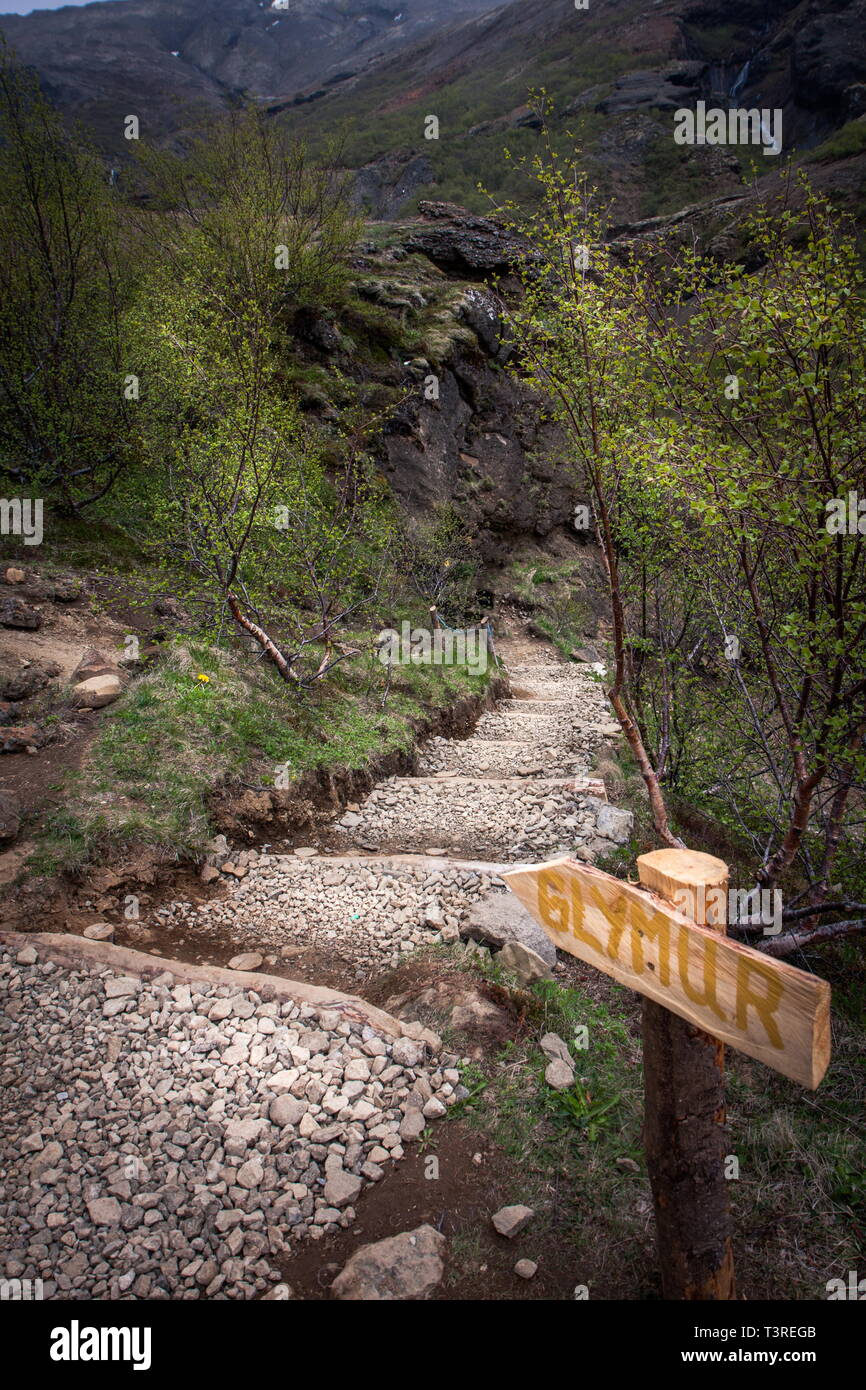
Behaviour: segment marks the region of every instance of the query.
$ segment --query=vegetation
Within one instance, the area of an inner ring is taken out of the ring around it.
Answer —
[[[611,605],[614,677],[608,694],[647,786],[656,831],[665,843],[677,845],[664,796],[668,788],[717,808],[750,840],[760,887],[787,890],[786,934],[768,947],[778,954],[866,927],[859,875],[835,884],[840,844],[859,842],[864,780],[866,605],[863,532],[849,514],[849,499],[866,496],[866,432],[863,415],[865,284],[853,241],[822,200],[807,191],[805,214],[760,212],[746,229],[759,270],[747,278],[740,265],[719,267],[677,243],[616,256],[602,244],[600,215],[587,182],[552,150],[533,165],[544,199],[527,224],[532,249],[523,272],[525,296],[514,316],[515,335],[524,345],[522,369],[547,393],[571,439],[592,499]]]
[[[101,160],[81,134],[70,134],[40,93],[36,76],[21,69],[5,47],[0,48],[0,238],[4,251],[0,273],[0,467],[17,489],[53,494],[66,512],[74,513],[105,498],[129,463],[132,455],[130,403],[122,387],[126,361],[123,316],[130,299],[129,266],[121,259],[119,210],[107,192]]]
[[[589,983],[542,981],[524,990],[488,956],[474,954],[455,966],[437,958],[436,948],[428,953],[432,967],[473,972],[509,998],[519,1021],[512,1038],[483,1060],[464,1067],[461,1079],[469,1094],[450,1112],[449,1121],[468,1124],[476,1136],[492,1139],[513,1177],[513,1198],[534,1207],[531,1254],[543,1248],[551,1261],[558,1246],[567,1251],[575,1282],[589,1283],[591,1298],[647,1298],[655,1293],[652,1204],[641,1136],[643,1098],[639,1002],[633,993],[594,973]],[[730,1184],[744,1297],[823,1298],[827,1269],[846,1268],[855,1255],[864,1213],[864,1194],[856,1157],[858,1108],[862,1105],[862,969],[847,961],[834,984],[836,1064],[822,1085],[820,1099],[804,1097],[800,1087],[755,1065],[734,1050],[726,1053],[726,1088],[732,1149],[739,1167]],[[569,1046],[576,1074],[573,1087],[556,1093],[543,1080],[547,1060],[538,1043],[545,1032],[557,1033]]]
[[[471,477],[452,505],[406,524],[375,461],[383,423],[399,415],[406,378],[388,371],[396,360],[418,384],[470,331],[458,321],[460,289],[419,256],[396,256],[388,278],[356,270],[360,223],[350,209],[342,166],[361,154],[318,147],[315,158],[277,122],[241,108],[177,152],[141,148],[125,189],[111,182],[84,140],[63,128],[32,80],[5,53],[0,70],[0,159],[6,179],[0,233],[25,254],[4,259],[3,346],[0,350],[0,462],[10,490],[43,492],[60,517],[85,523],[139,559],[150,586],[195,606],[195,633],[254,686],[263,671],[299,716],[310,691],[376,662],[376,633],[398,613],[444,607],[449,623],[479,616],[473,532],[458,504],[494,488],[490,477]],[[866,723],[864,540],[855,500],[866,492],[863,404],[864,280],[853,241],[825,203],[807,190],[803,211],[760,212],[744,230],[750,266],[718,264],[677,240],[624,250],[604,244],[604,207],[549,132],[560,92],[515,111],[516,150],[505,164],[509,189],[533,171],[531,196],[508,214],[528,239],[522,298],[512,309],[517,371],[546,392],[578,465],[573,482],[590,495],[610,599],[613,677],[609,694],[649,795],[655,834],[666,844],[681,842],[668,807],[696,806],[739,840],[756,885],[785,891],[787,933],[766,948],[779,952],[862,929],[866,886],[860,866]],[[578,570],[534,568],[516,586],[544,596],[537,623],[566,653],[580,642],[584,600]],[[329,371],[297,350],[312,333],[346,368]],[[176,833],[195,840],[202,799],[191,789]],[[165,672],[142,683],[145,701],[180,687]],[[617,75],[619,58],[608,53],[588,75],[603,86]],[[373,243],[387,253],[388,229],[378,228]],[[397,698],[387,679],[379,699]]]
[[[139,679],[127,697],[106,713],[83,769],[68,782],[66,804],[51,814],[31,866],[35,872],[79,871],[109,849],[118,851],[135,844],[156,847],[175,859],[200,856],[211,833],[211,801],[215,794],[248,785],[285,792],[289,803],[300,777],[321,768],[359,769],[389,752],[408,750],[430,709],[447,707],[457,696],[482,692],[489,677],[457,666],[403,667],[389,674],[374,654],[340,669],[325,685],[299,697],[287,714],[284,688],[275,673],[214,642],[177,640],[169,646],[153,669]]]

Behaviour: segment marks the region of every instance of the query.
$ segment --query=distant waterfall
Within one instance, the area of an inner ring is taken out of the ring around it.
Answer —
[[[750,60],[747,60],[741,68],[729,90],[729,96],[732,101],[736,101],[737,97],[744,86],[748,78],[750,67]]]

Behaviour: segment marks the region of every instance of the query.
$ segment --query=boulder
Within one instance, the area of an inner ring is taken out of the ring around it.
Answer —
[[[556,964],[557,957],[556,948],[545,932],[534,920],[523,905],[512,893],[491,891],[473,904],[463,931],[463,935],[477,941],[485,942],[495,949],[500,950],[509,942],[517,942],[529,948],[551,967]]]
[[[42,625],[43,620],[41,612],[27,604],[17,597],[11,597],[0,602],[0,624],[11,628],[27,630],[38,630]]]
[[[425,1055],[425,1046],[423,1041],[419,1042],[407,1037],[401,1037],[395,1041],[392,1047],[392,1058],[395,1063],[404,1067],[417,1067],[422,1063]]]
[[[525,987],[537,980],[552,978],[551,967],[534,951],[519,942],[508,942],[496,958],[504,966],[515,974],[520,984]]]
[[[426,1121],[422,1111],[416,1107],[408,1110],[400,1124],[399,1131],[400,1138],[405,1141],[418,1139],[426,1127]]]
[[[95,647],[87,647],[84,652],[70,679],[73,684],[85,681],[94,677],[107,674],[118,674],[118,668],[114,660]]]
[[[560,1091],[570,1089],[574,1082],[574,1067],[559,1057],[549,1062],[545,1072],[545,1081],[553,1090]]]
[[[661,70],[639,70],[630,72],[616,79],[613,92],[597,103],[596,110],[606,115],[641,109],[676,110],[689,105],[700,95],[700,82],[708,64],[700,60],[681,60]]]
[[[540,1040],[539,1046],[547,1058],[552,1061],[559,1059],[573,1066],[572,1056],[566,1042],[558,1034],[547,1032]]]
[[[177,599],[169,596],[163,596],[155,600],[153,604],[153,610],[158,616],[171,618],[179,621],[186,620],[187,616],[181,605]]]
[[[53,601],[60,603],[68,603],[75,602],[83,593],[83,586],[81,581],[75,578],[57,578],[51,583]]]
[[[613,841],[619,845],[627,842],[632,831],[634,818],[632,812],[620,809],[604,803],[600,806],[597,816],[597,828],[599,836]]]
[[[503,274],[529,253],[528,244],[516,234],[487,218],[472,214],[460,206],[446,202],[425,200],[418,203],[422,220],[414,223],[403,244],[406,250],[421,253],[442,269],[469,279],[482,278],[491,273]]]
[[[474,332],[484,350],[491,356],[501,359],[508,356],[508,348],[503,346],[503,325],[499,302],[490,291],[473,287],[467,291],[459,306],[458,315]]]
[[[121,1209],[120,1204],[115,1197],[105,1197],[91,1200],[87,1202],[87,1209],[91,1222],[98,1226],[110,1226],[119,1225],[121,1218]]]
[[[340,1208],[354,1203],[360,1194],[363,1184],[360,1178],[342,1169],[329,1173],[324,1188],[324,1197],[329,1206]]]
[[[234,956],[228,963],[228,968],[233,970],[242,971],[255,971],[259,969],[264,961],[262,955],[257,952],[246,952]]]
[[[87,926],[82,933],[84,937],[91,940],[106,941],[113,941],[115,930],[113,924],[105,922],[96,922]]]
[[[34,661],[23,664],[17,669],[4,671],[0,676],[0,700],[18,702],[25,700],[42,690],[53,678],[60,674],[62,668],[55,662],[45,662]]]
[[[284,1094],[276,1097],[270,1104],[268,1113],[271,1122],[281,1128],[289,1125],[296,1126],[307,1112],[308,1108],[308,1102],[288,1094]]]
[[[441,1282],[444,1272],[445,1237],[426,1223],[412,1231],[363,1246],[354,1253],[331,1286],[332,1295],[342,1301],[378,1301],[421,1300],[427,1298]]]
[[[0,753],[17,753],[24,752],[29,748],[38,748],[45,744],[47,736],[41,728],[35,724],[5,726],[0,733]]]
[[[79,681],[73,687],[72,693],[77,707],[95,709],[103,707],[115,701],[122,692],[122,684],[119,676],[113,673],[107,673]]]

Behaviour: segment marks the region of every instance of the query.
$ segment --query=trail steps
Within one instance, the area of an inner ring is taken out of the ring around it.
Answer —
[[[630,815],[608,805],[603,781],[589,772],[601,743],[613,733],[603,688],[591,667],[565,662],[509,662],[507,640],[502,646],[508,677],[521,691],[482,716],[466,740],[431,739],[420,752],[418,776],[388,778],[377,785],[357,810],[347,811],[322,834],[317,856],[274,851],[258,856],[240,881],[232,882],[226,897],[197,906],[181,902],[163,913],[166,923],[243,947],[293,955],[299,950],[323,952],[346,963],[358,980],[395,963],[422,944],[458,939],[474,902],[505,887],[500,875],[508,866],[537,862],[566,852],[591,863],[629,837]]]

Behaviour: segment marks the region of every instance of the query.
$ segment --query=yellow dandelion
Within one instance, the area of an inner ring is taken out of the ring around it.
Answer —
[[[197,673],[196,680],[202,683],[210,683],[210,677],[206,674],[202,673]]]

